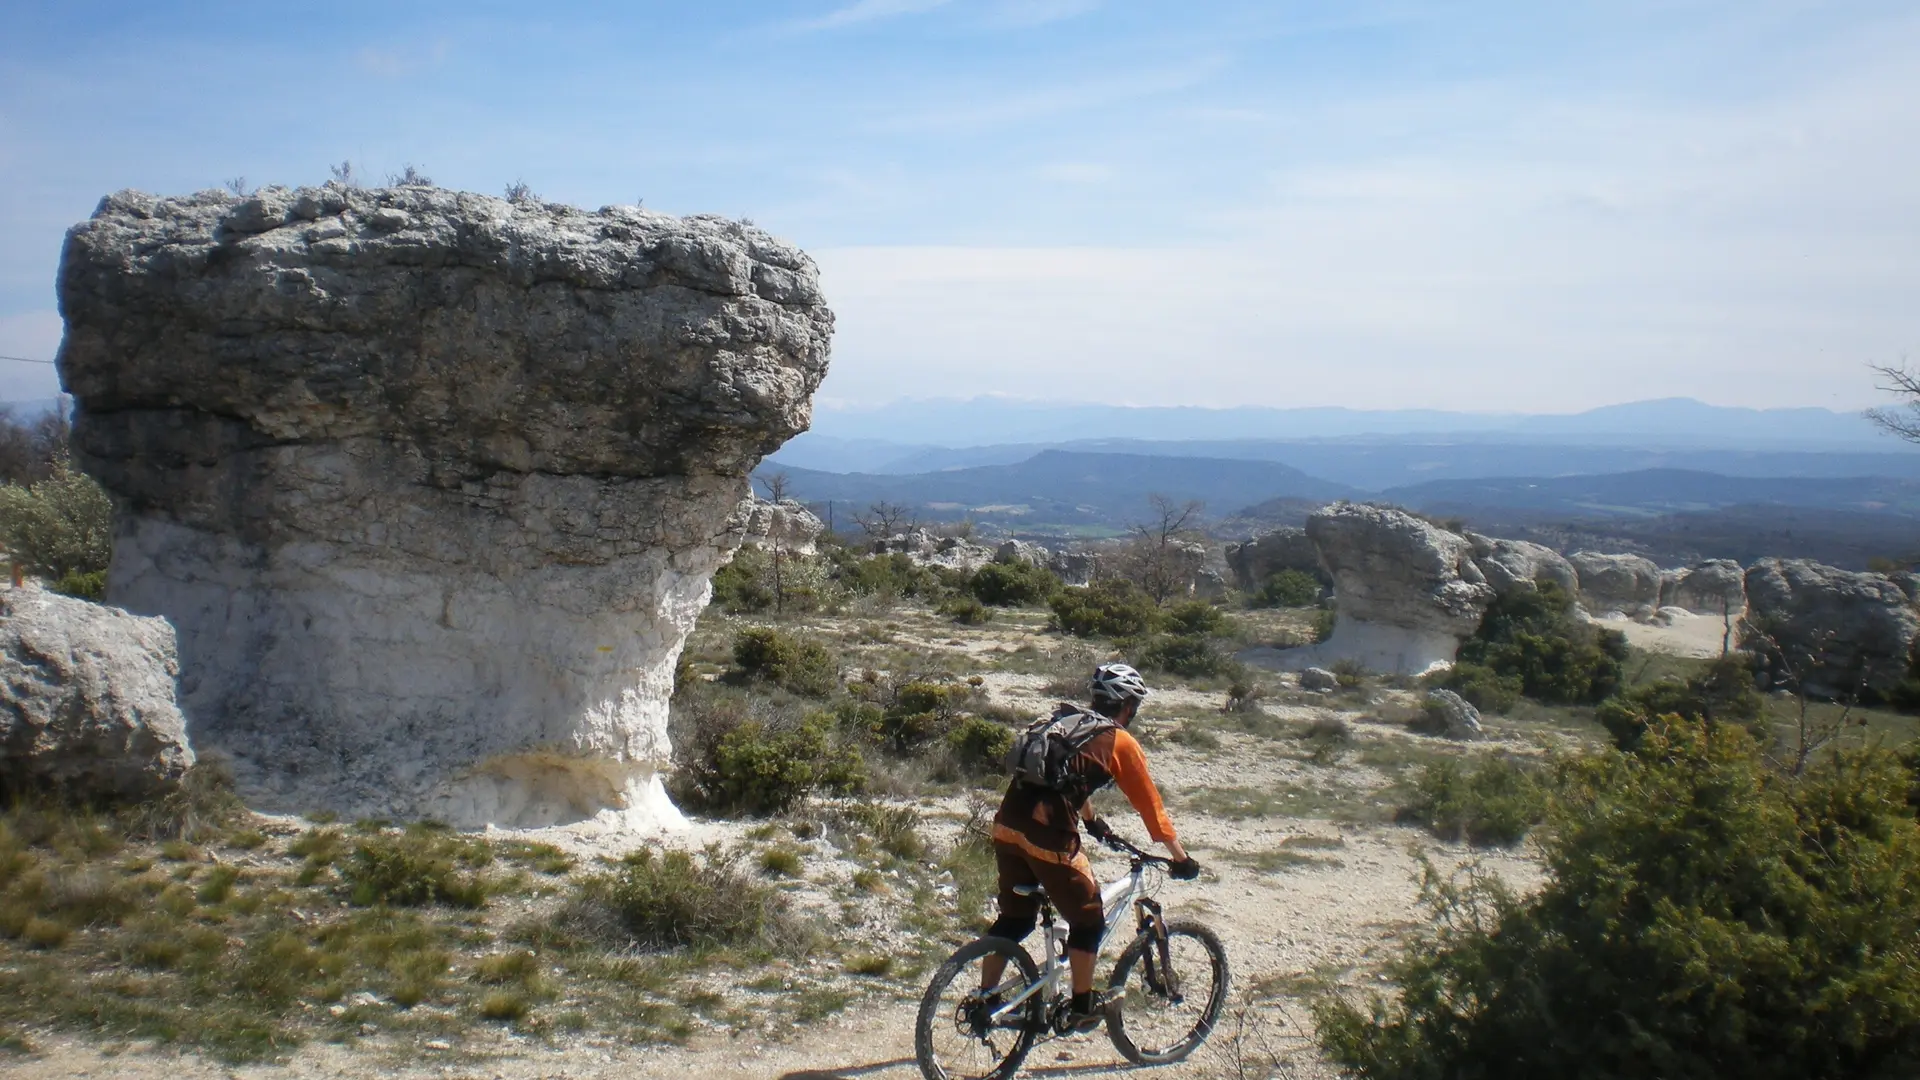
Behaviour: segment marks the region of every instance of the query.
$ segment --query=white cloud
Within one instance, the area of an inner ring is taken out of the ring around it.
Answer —
[[[854,2],[815,18],[802,20],[791,24],[793,28],[803,30],[825,30],[903,16],[923,13],[945,6],[951,0],[856,0]]]

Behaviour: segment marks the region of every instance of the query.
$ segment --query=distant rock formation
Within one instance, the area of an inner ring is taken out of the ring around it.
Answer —
[[[1748,605],[1746,646],[1770,661],[1774,685],[1797,687],[1815,696],[1848,697],[1865,690],[1884,693],[1903,681],[1920,627],[1920,616],[1904,589],[1884,575],[1844,571],[1808,560],[1761,559],[1745,572],[1744,584]]]
[[[260,809],[439,818],[457,824],[541,825],[608,813],[633,824],[677,818],[654,772],[667,757],[666,712],[677,655],[710,591],[710,576],[741,538],[729,529],[755,463],[809,423],[810,396],[825,373],[832,322],[809,258],[748,224],[621,207],[596,212],[415,186],[372,190],[335,186],[165,198],[121,191],[68,234],[58,283],[66,327],[59,369],[76,402],[76,455],[115,498],[115,548],[108,597],[134,611],[167,616],[178,630],[182,699],[198,748],[229,752],[243,794]]]
[[[1580,580],[1572,564],[1553,549],[1531,542],[1500,539],[1470,533],[1466,536],[1472,546],[1475,563],[1496,594],[1503,597],[1514,592],[1532,592],[1543,582],[1551,582],[1573,598],[1579,594]]]
[[[1261,588],[1271,576],[1286,570],[1297,570],[1326,583],[1329,576],[1320,564],[1319,553],[1304,528],[1284,527],[1273,530],[1251,540],[1225,545],[1225,559],[1233,574],[1235,586],[1244,591],[1252,592]]]
[[[1737,617],[1746,609],[1745,572],[1737,561],[1721,559],[1704,561],[1685,568],[1665,572],[1662,577],[1660,607],[1665,608],[1680,608],[1694,614]]]
[[[768,549],[776,548],[786,554],[809,556],[817,553],[817,540],[825,531],[825,523],[796,500],[788,499],[776,502],[753,497],[740,505],[742,545]]]
[[[915,564],[971,572],[993,561],[996,556],[996,551],[960,537],[938,536],[923,529],[916,530],[874,541],[871,550],[873,554],[906,554]]]
[[[177,672],[174,629],[165,619],[147,618],[29,586],[0,593],[0,791],[43,791],[90,800],[138,800],[162,794],[176,786],[195,759],[175,696]]]
[[[1288,671],[1352,660],[1373,672],[1417,675],[1452,664],[1461,641],[1474,633],[1495,594],[1473,561],[1473,547],[1467,539],[1400,510],[1364,504],[1338,503],[1311,515],[1305,529],[1334,580],[1335,629],[1327,642],[1256,658]]]
[[[1637,618],[1653,616],[1661,604],[1662,576],[1659,566],[1642,556],[1581,551],[1567,557],[1577,574],[1581,600],[1587,610],[1597,616],[1616,612]]]
[[[1042,545],[1016,539],[1010,539],[1001,543],[994,553],[994,560],[1002,562],[1020,562],[1049,570],[1069,585],[1085,585],[1091,581],[1097,572],[1098,559],[1090,553],[1052,550]]]

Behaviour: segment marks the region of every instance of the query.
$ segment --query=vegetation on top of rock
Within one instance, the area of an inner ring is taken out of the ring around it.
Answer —
[[[1738,726],[1662,717],[1647,728],[1632,751],[1597,753],[1569,765],[1550,813],[1543,848],[1547,881],[1536,894],[1518,897],[1491,878],[1474,875],[1463,885],[1428,879],[1435,927],[1390,965],[1386,975],[1401,989],[1392,999],[1324,998],[1315,1009],[1321,1040],[1334,1062],[1369,1080],[1429,1080],[1466,1075],[1502,1080],[1545,1076],[1613,1080],[1650,1076],[1766,1080],[1895,1080],[1920,1070],[1920,828],[1909,800],[1916,776],[1893,753],[1871,748],[1836,751],[1795,780],[1768,769],[1757,743]]]

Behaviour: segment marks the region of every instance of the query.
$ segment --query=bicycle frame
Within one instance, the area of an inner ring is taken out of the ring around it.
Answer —
[[[1056,946],[1057,918],[1050,903],[1045,907],[1046,917],[1043,927],[1044,945],[1039,977],[1022,992],[989,1014],[995,1027],[1018,1011],[1037,994],[1044,994],[1043,1001],[1051,1001],[1061,996],[1060,987],[1062,980],[1070,977],[1069,968],[1062,961]],[[1113,939],[1123,920],[1130,912],[1143,905],[1146,898],[1144,875],[1149,863],[1136,859],[1128,873],[1102,888],[1101,897],[1106,920],[1101,942],[1095,953],[1096,963],[1105,953],[1108,942]],[[1159,919],[1158,905],[1153,905],[1152,918]],[[1142,918],[1147,914],[1143,907]]]

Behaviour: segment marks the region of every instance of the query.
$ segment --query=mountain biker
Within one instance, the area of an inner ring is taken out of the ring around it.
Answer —
[[[1078,824],[1084,821],[1096,839],[1109,834],[1091,806],[1090,795],[1110,783],[1116,784],[1142,818],[1151,837],[1164,845],[1174,861],[1170,874],[1185,881],[1198,877],[1199,865],[1182,847],[1150,776],[1141,746],[1128,729],[1149,692],[1138,670],[1119,662],[1099,666],[1090,681],[1092,714],[1102,727],[1069,763],[1079,780],[1070,791],[1061,792],[1013,781],[995,817],[992,832],[997,863],[999,916],[986,933],[1018,942],[1032,932],[1038,916],[1039,898],[1015,893],[1015,886],[1040,885],[1069,925],[1067,942],[1072,994],[1066,1026],[1075,1033],[1097,1028],[1102,1016],[1092,988],[1095,954],[1106,927],[1099,889],[1079,840]],[[998,985],[1006,959],[994,954],[982,959],[983,993]],[[1086,711],[1063,702],[1055,716]]]

